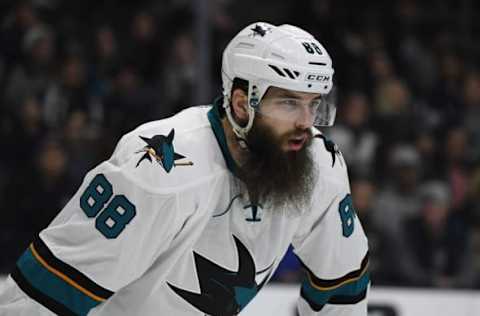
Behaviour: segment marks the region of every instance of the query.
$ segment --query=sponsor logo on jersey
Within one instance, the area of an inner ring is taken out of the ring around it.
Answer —
[[[178,295],[190,304],[207,315],[237,315],[249,303],[265,284],[271,273],[275,260],[266,268],[260,271],[256,271],[255,263],[253,258],[246,247],[237,237],[233,236],[238,254],[238,271],[231,271],[202,256],[195,252],[193,253],[200,289],[200,294],[182,289],[167,282],[168,286]],[[260,283],[257,283],[256,276],[265,275],[262,279]]]
[[[179,154],[174,151],[173,141],[174,135],[174,130],[173,128],[167,136],[161,135],[156,135],[151,138],[139,136],[147,145],[135,153],[145,153],[139,160],[136,165],[137,168],[143,160],[147,160],[152,162],[154,158],[156,162],[162,166],[168,174],[174,166],[190,166],[194,163],[190,161],[178,162],[177,161],[185,158],[185,156]]]

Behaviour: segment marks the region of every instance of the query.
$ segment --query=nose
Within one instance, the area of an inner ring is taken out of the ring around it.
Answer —
[[[316,113],[313,113],[308,105],[302,105],[298,111],[298,115],[296,120],[295,122],[295,126],[300,129],[307,129],[313,126],[314,121]]]

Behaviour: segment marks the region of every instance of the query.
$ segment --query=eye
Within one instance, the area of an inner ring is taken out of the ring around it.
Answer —
[[[276,98],[274,102],[278,110],[287,111],[293,111],[297,105],[296,101],[294,99],[282,98]]]
[[[309,105],[311,109],[313,109],[317,110],[320,106],[322,104],[322,100],[320,99],[315,99],[317,100],[313,100],[310,104],[311,105]]]
[[[298,104],[297,100],[293,99],[283,99],[279,102],[283,105],[292,106],[297,106]]]

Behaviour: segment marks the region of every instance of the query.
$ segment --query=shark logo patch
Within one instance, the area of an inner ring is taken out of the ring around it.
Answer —
[[[147,160],[151,162],[155,159],[155,161],[161,165],[168,174],[174,166],[190,166],[194,163],[190,161],[182,162],[175,162],[186,157],[180,154],[175,153],[173,145],[173,140],[175,132],[173,128],[167,136],[161,135],[156,135],[150,138],[139,136],[147,145],[140,150],[135,153],[145,153],[139,160],[136,165],[137,168],[143,160]]]
[[[202,256],[194,252],[194,259],[200,287],[200,293],[191,292],[177,287],[167,282],[168,286],[178,295],[199,310],[207,315],[216,316],[224,316],[237,315],[253,298],[260,290],[264,286],[270,275],[274,262],[267,268],[257,272],[254,261],[247,248],[243,245],[239,239],[233,236],[238,254],[238,271],[231,271],[222,267]],[[267,274],[258,285],[256,281],[256,276],[265,273]]]
[[[263,37],[268,33],[266,32],[271,32],[271,28],[269,26],[268,28],[260,24],[256,24],[254,28],[252,28],[250,29],[254,32],[249,35],[253,37],[254,37],[257,35]]]

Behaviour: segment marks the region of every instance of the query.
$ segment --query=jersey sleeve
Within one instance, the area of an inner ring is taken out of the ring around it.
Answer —
[[[86,315],[90,310],[108,299],[118,290],[137,279],[146,271],[159,255],[166,251],[187,220],[191,221],[198,217],[193,215],[200,202],[195,200],[196,193],[187,199],[178,199],[180,189],[165,185],[176,174],[165,172],[157,162],[146,159],[139,164],[139,160],[144,153],[135,153],[145,145],[131,137],[121,141],[111,159],[102,163],[88,173],[77,192],[49,226],[40,233],[18,261],[12,276],[18,285],[31,297],[58,315]],[[192,225],[200,229],[200,225]],[[182,196],[188,196],[184,191]]]
[[[306,278],[302,284],[298,304],[298,311],[301,316],[328,316],[332,315],[353,316],[367,316],[367,296],[369,284],[368,261],[368,243],[360,222],[353,207],[345,165],[338,164],[333,172],[323,173],[324,180],[315,193],[314,207],[302,222],[292,243],[294,250],[306,272]]]

